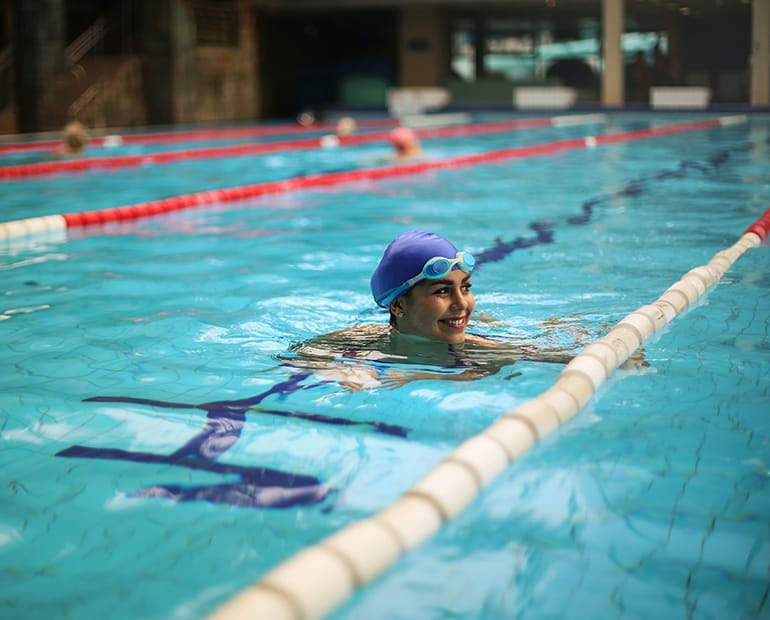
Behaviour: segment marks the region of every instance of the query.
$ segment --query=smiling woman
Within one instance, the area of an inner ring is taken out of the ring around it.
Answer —
[[[459,252],[451,242],[433,233],[420,231],[409,231],[401,235],[389,244],[371,279],[372,293],[377,304],[390,310],[390,324],[396,331],[437,341],[455,344],[465,342],[467,321],[475,307],[475,300],[471,290],[471,273],[475,265],[475,259],[468,252]]]
[[[568,363],[574,355],[561,349],[538,349],[525,344],[517,346],[466,332],[475,308],[475,299],[471,289],[471,276],[476,261],[469,252],[460,251],[449,241],[431,232],[409,231],[400,235],[388,245],[371,279],[372,296],[379,306],[390,310],[389,325],[368,325],[333,332],[293,347],[299,357],[288,361],[292,364],[326,373],[346,388],[354,391],[371,387],[397,387],[414,380],[429,379],[471,380],[497,373],[504,366],[519,360]],[[350,360],[420,364],[446,367],[447,372],[425,371],[407,372],[390,368],[383,370],[369,364],[351,364]]]

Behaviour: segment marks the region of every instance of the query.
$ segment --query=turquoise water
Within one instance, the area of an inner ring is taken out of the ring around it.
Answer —
[[[574,349],[589,341],[732,242],[767,209],[770,118],[758,115],[743,125],[527,159],[196,209],[92,230],[70,231],[64,242],[43,241],[2,249],[0,270],[4,293],[0,316],[5,370],[0,377],[0,507],[1,616],[5,618],[200,618],[292,553],[395,500],[452,449],[518,404],[549,388],[562,367],[521,361],[477,382],[414,382],[398,389],[351,393],[318,377],[305,377],[281,393],[270,393],[245,411],[237,441],[210,462],[315,479],[333,492],[284,507],[238,506],[238,473],[157,461],[146,455],[171,455],[201,434],[209,410],[222,422],[221,408],[167,407],[249,399],[292,380],[278,358],[294,343],[334,329],[388,320],[370,299],[367,282],[385,244],[405,229],[424,228],[445,235],[484,260],[473,278],[478,307],[504,321],[504,326],[475,325],[476,332]],[[332,615],[336,620],[391,618],[759,618],[767,615],[770,511],[769,325],[770,305],[767,247],[749,251],[701,301],[644,345],[650,368],[616,373],[578,416],[531,449],[458,518]],[[0,184],[4,219],[119,205],[209,189],[207,184],[238,185],[312,169],[359,164],[381,146],[291,155],[274,171],[232,160],[104,173],[91,173]],[[673,122],[679,118],[616,115],[603,125],[434,142],[431,156],[442,156]],[[170,489],[210,489],[195,496],[169,498]],[[407,436],[378,432],[376,424],[399,425]],[[342,427],[327,418],[367,423]],[[86,449],[75,456],[59,456],[75,446]]]
[[[108,169],[94,168],[80,174],[54,174],[44,177],[27,177],[6,179],[0,178],[0,195],[3,201],[0,221],[62,213],[114,207],[161,199],[177,195],[259,183],[312,174],[342,171],[384,165],[394,152],[384,137],[376,142],[356,147],[288,150],[259,155],[247,155],[225,159],[200,159],[159,164]],[[534,129],[511,132],[499,132],[480,135],[471,140],[452,138],[433,138],[423,141],[432,158],[443,158],[510,147],[536,144],[552,140],[554,135],[550,130]],[[90,149],[89,157],[150,154],[181,149],[180,145],[168,144],[158,145],[148,144],[109,149]],[[559,134],[561,138],[592,135],[604,127],[604,122],[595,121],[563,129]],[[0,166],[14,164],[14,158],[0,155]],[[489,116],[480,118],[479,123],[490,123],[504,119]],[[220,143],[201,144],[196,142],[190,148],[219,147]],[[289,144],[293,140],[307,136],[288,135],[285,140]]]

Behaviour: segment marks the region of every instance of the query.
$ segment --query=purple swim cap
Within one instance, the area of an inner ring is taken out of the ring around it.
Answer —
[[[375,303],[384,308],[388,308],[395,299],[407,293],[409,289],[399,290],[406,281],[420,274],[425,264],[430,259],[438,256],[454,259],[457,253],[456,247],[449,241],[433,233],[421,231],[410,231],[400,235],[388,245],[371,279],[371,288]]]

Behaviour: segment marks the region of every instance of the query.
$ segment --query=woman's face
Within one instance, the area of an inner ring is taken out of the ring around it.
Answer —
[[[465,341],[465,332],[469,318],[475,306],[475,300],[471,290],[471,275],[457,268],[441,279],[421,281],[408,294],[393,302],[391,309],[396,316],[396,327],[401,333],[421,336],[432,340],[456,344]]]

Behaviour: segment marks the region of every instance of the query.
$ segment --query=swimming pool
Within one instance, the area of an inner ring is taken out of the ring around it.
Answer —
[[[334,329],[386,320],[370,299],[367,281],[385,244],[404,229],[423,228],[445,235],[484,259],[473,280],[478,307],[504,321],[504,326],[475,325],[474,332],[579,349],[638,307],[651,302],[692,267],[705,264],[767,210],[768,116],[753,116],[735,125],[401,176],[284,193],[97,226],[67,228],[65,239],[31,238],[8,244],[2,256],[4,359],[1,404],[3,449],[2,556],[4,617],[203,617],[294,553],[395,501],[458,445],[554,383],[562,366],[518,361],[496,376],[473,382],[415,382],[393,391],[379,389],[353,393],[314,377],[299,377],[278,362],[291,344]],[[768,254],[763,247],[746,253],[702,300],[645,344],[646,369],[615,372],[578,416],[537,443],[455,519],[333,613],[333,618],[529,618],[760,617],[767,612],[770,496],[768,396]],[[221,187],[274,180],[306,171],[365,167],[385,149],[378,147],[298,154],[272,170],[262,161],[220,161],[15,182],[0,185],[6,219],[118,206]],[[445,157],[678,123],[682,117],[615,115],[598,124],[423,143],[431,155]],[[186,445],[225,421],[235,426],[238,440],[223,452],[180,465]],[[287,491],[281,495],[252,492],[265,479]]]

